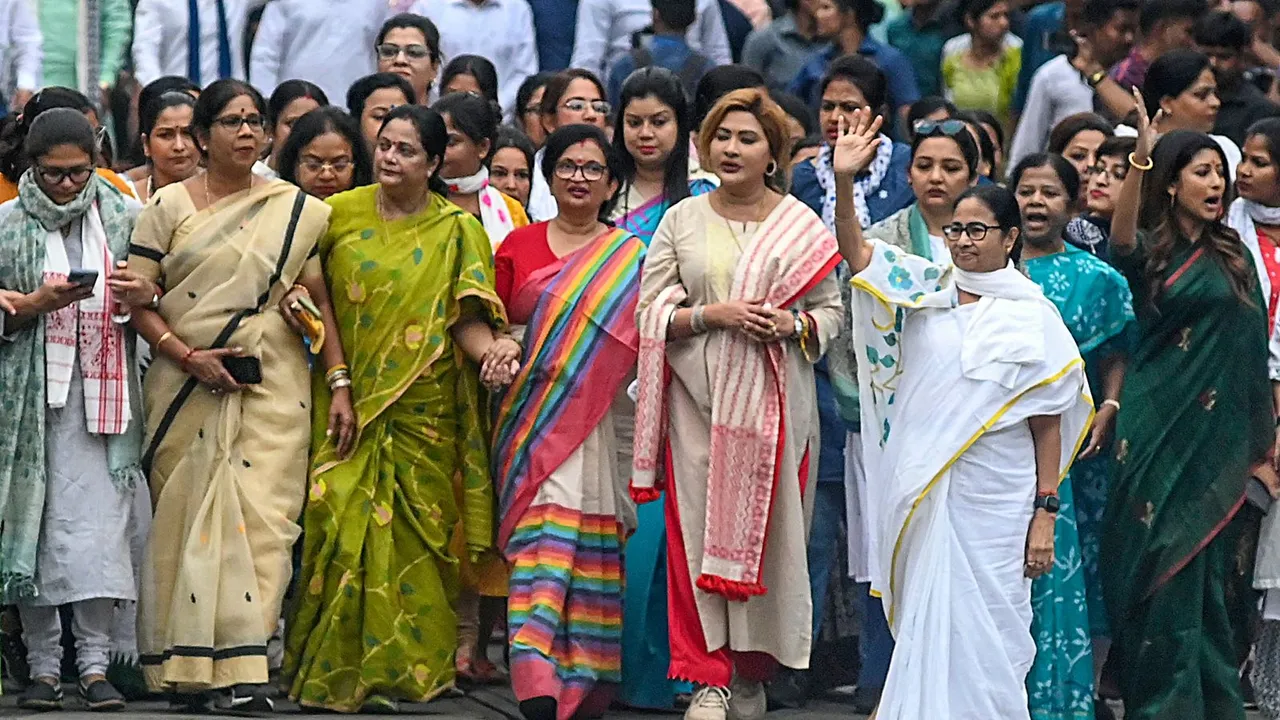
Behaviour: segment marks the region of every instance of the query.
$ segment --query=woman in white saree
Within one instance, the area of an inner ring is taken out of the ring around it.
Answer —
[[[1056,489],[1085,437],[1093,407],[1078,350],[1058,312],[1037,285],[1014,269],[1020,240],[1018,207],[1012,193],[996,186],[975,187],[961,195],[944,234],[954,264],[934,264],[879,241],[865,242],[853,211],[852,178],[867,153],[874,153],[880,121],[866,112],[837,141],[834,162],[838,176],[836,226],[841,252],[854,273],[853,322],[859,369],[864,457],[869,478],[872,591],[882,597],[896,644],[877,720],[977,720],[1029,718],[1025,679],[1035,655],[1029,580],[1052,567]]]

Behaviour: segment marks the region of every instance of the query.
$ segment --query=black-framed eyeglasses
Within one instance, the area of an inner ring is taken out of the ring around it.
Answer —
[[[392,43],[383,43],[376,46],[376,51],[380,59],[387,60],[393,60],[403,52],[408,59],[413,60],[421,60],[430,56],[430,50],[426,45],[415,43],[404,45],[400,45]]]
[[[946,225],[942,229],[945,238],[952,241],[959,240],[962,234],[967,235],[972,241],[980,241],[984,239],[989,231],[1003,229],[998,225],[989,225],[977,221],[964,224],[957,222]]]
[[[562,103],[562,107],[573,112],[584,112],[589,107],[595,112],[600,115],[609,115],[611,107],[607,101],[601,100],[588,100],[584,98],[571,98],[566,100]]]
[[[231,132],[238,132],[242,126],[247,125],[251,131],[264,131],[266,126],[266,121],[264,117],[258,114],[250,114],[248,115],[232,115],[215,118],[213,122],[216,126]]]
[[[69,179],[74,184],[79,185],[87,182],[94,172],[94,166],[79,166],[67,168],[59,168],[37,165],[36,170],[42,180],[49,185],[58,185]]]
[[[939,121],[925,120],[917,121],[914,125],[914,129],[917,135],[924,136],[939,134],[951,137],[956,136],[963,132],[967,132],[967,126],[963,121],[954,119],[948,119]]]
[[[1127,176],[1128,168],[1125,164],[1117,163],[1114,167],[1110,167],[1103,163],[1099,163],[1086,169],[1088,173],[1094,175],[1099,175],[1106,174],[1112,179],[1118,182],[1123,182]]]
[[[563,180],[572,180],[580,173],[585,181],[592,182],[600,180],[606,175],[607,169],[604,165],[594,162],[590,162],[580,165],[568,160],[560,160],[554,167],[554,175]]]

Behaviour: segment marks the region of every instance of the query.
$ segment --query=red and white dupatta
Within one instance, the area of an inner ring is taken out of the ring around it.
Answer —
[[[737,331],[725,333],[714,367],[704,549],[698,588],[738,601],[767,592],[761,577],[768,519],[787,439],[784,416],[787,400],[786,353],[800,351],[789,343],[760,343]],[[786,195],[750,238],[736,265],[729,299],[789,308],[834,270],[839,261],[837,242],[816,215],[799,201]],[[667,289],[638,317],[641,336],[638,363],[636,423],[632,491],[638,501],[655,499],[665,479],[658,480],[666,461],[666,337],[668,317],[688,296],[678,284]]]

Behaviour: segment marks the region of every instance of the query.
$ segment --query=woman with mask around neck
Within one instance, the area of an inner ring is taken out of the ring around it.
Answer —
[[[652,240],[642,278],[638,320],[642,337],[637,384],[636,433],[632,495],[639,502],[656,501],[666,493],[668,608],[671,659],[668,676],[699,685],[685,717],[689,720],[759,719],[767,709],[763,685],[782,666],[806,670],[811,650],[812,610],[806,559],[806,499],[800,489],[814,480],[819,427],[813,367],[835,337],[843,314],[834,269],[839,261],[834,239],[816,214],[786,192],[785,162],[790,153],[787,116],[760,88],[728,92],[709,112],[699,135],[699,156],[721,181],[716,191],[684,200],[667,212]]]
[[[5,546],[0,558],[0,597],[19,606],[33,684],[19,697],[20,708],[49,711],[62,708],[60,605],[69,605],[74,619],[80,694],[92,710],[120,710],[125,700],[106,678],[117,602],[132,614],[137,592],[134,526],[147,524],[150,514],[140,462],[144,427],[133,331],[119,321],[130,305],[148,303],[154,286],[119,265],[125,259],[138,206],[95,173],[95,131],[78,109],[47,110],[31,123],[23,147],[32,164],[18,179],[18,198],[0,207],[0,381],[11,404],[0,419],[0,492],[6,499],[4,517]],[[96,274],[83,284],[68,276],[81,267]]]
[[[525,347],[520,372],[500,403],[494,432],[494,478],[500,490],[498,545],[513,565],[508,618],[512,687],[527,720],[601,716],[608,708],[621,677],[623,590],[622,544],[635,526],[635,512],[626,489],[627,471],[620,461],[631,455],[618,445],[631,437],[618,431],[617,418],[634,412],[624,390],[633,377],[639,344],[634,315],[645,246],[635,235],[604,223],[620,170],[617,153],[599,127],[572,124],[554,131],[547,139],[542,169],[561,210],[555,219],[514,232],[494,259],[498,292]]]
[[[1249,251],[1221,218],[1230,193],[1227,160],[1218,142],[1201,132],[1176,131],[1157,138],[1140,93],[1135,93],[1139,135],[1112,223],[1111,262],[1126,275],[1134,295],[1139,331],[1126,371],[1116,425],[1115,463],[1102,540],[1103,587],[1112,629],[1114,659],[1127,717],[1160,718],[1177,716],[1238,720],[1245,718],[1238,667],[1248,652],[1248,622],[1256,605],[1250,589],[1257,509],[1245,499],[1254,477],[1276,496],[1280,488],[1268,453],[1274,444],[1275,406],[1268,370],[1268,312]]]
[[[879,241],[865,240],[853,211],[852,177],[876,149],[880,120],[861,115],[836,143],[837,238],[854,275],[854,348],[858,348],[862,427],[864,461],[870,478],[871,585],[881,596],[897,643],[877,713],[879,720],[918,720],[922,718],[1029,718],[1025,681],[1035,655],[1030,580],[1052,568],[1057,485],[1085,439],[1093,409],[1080,354],[1058,312],[1038,287],[1014,268],[1022,240],[1018,208],[1012,193],[996,185],[973,188],[961,195],[945,233],[952,263],[933,263]]]
[[[480,220],[495,252],[511,231],[529,224],[528,216],[520,203],[491,185],[488,162],[491,158],[499,120],[491,104],[482,97],[468,93],[454,92],[443,96],[433,107],[444,119],[450,140],[440,169],[441,178],[448,188],[448,199]]]
[[[1072,165],[1060,155],[1036,154],[1025,157],[1009,176],[1020,209],[1023,231],[1022,268],[1058,309],[1078,346],[1095,400],[1096,412],[1088,442],[1058,488],[1060,508],[1055,526],[1055,565],[1032,584],[1033,625],[1038,652],[1026,685],[1034,718],[1047,720],[1062,720],[1094,714],[1096,680],[1100,675],[1109,646],[1098,563],[1098,549],[1109,484],[1111,435],[1117,413],[1127,350],[1136,329],[1131,292],[1124,277],[1107,263],[1066,241],[1066,232],[1079,191],[1079,180]]]

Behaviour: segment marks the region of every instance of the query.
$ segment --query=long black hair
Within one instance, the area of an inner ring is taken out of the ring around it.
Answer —
[[[329,104],[329,100],[323,90],[319,86],[305,80],[295,79],[285,81],[275,88],[270,97],[267,104],[267,119],[269,132],[273,129],[288,106],[298,99],[308,98],[316,101],[318,105],[322,107]]]
[[[446,89],[453,78],[463,75],[468,75],[474,78],[484,98],[496,107],[500,117],[502,112],[499,95],[499,82],[496,70],[492,62],[486,58],[478,55],[464,54],[455,57],[449,61],[442,73],[438,84],[441,92],[447,94]]]
[[[1142,93],[1149,117],[1154,117],[1161,107],[1161,101],[1166,98],[1175,98],[1193,86],[1205,70],[1212,70],[1212,65],[1208,56],[1191,49],[1180,48],[1165,53],[1151,63],[1142,86]]]
[[[1027,170],[1049,167],[1054,171],[1065,190],[1068,198],[1068,206],[1072,208],[1078,200],[1081,182],[1080,175],[1072,164],[1061,155],[1049,153],[1035,153],[1022,159],[1008,176],[1008,187],[1015,192],[1022,177]]]
[[[617,179],[620,184],[619,197],[623,199],[636,177],[636,161],[623,142],[627,108],[631,102],[651,96],[672,109],[676,126],[676,143],[666,161],[663,178],[663,193],[668,204],[673,205],[688,196],[689,136],[693,129],[690,107],[682,83],[674,73],[663,67],[652,65],[633,72],[622,85],[615,121],[614,135],[619,162]]]
[[[1144,179],[1139,213],[1139,228],[1149,233],[1146,251],[1145,277],[1148,283],[1147,292],[1153,307],[1163,291],[1166,274],[1176,249],[1195,240],[1185,236],[1177,220],[1176,199],[1169,194],[1170,189],[1178,182],[1182,172],[1201,151],[1210,150],[1218,157],[1227,176],[1222,201],[1223,208],[1230,203],[1231,179],[1225,154],[1216,141],[1207,134],[1186,130],[1175,130],[1162,136],[1153,150],[1151,158],[1153,166]],[[1237,234],[1220,219],[1206,224],[1199,244],[1224,270],[1233,292],[1243,304],[1253,305],[1252,292],[1258,280]]]
[[[372,74],[358,79],[349,87],[346,99],[348,112],[358,121],[362,116],[369,97],[376,91],[389,88],[398,90],[406,97],[407,104],[415,103],[415,93],[410,83],[402,76],[387,72]]]
[[[429,159],[442,160],[447,146],[448,138],[446,125],[440,113],[432,109],[417,105],[410,104],[395,107],[387,114],[379,131],[379,135],[393,120],[407,120],[414,126],[423,149]],[[448,188],[438,174],[441,163],[437,163],[436,168],[430,175],[428,182],[428,189],[444,198],[448,196]]]
[[[351,148],[353,169],[352,186],[357,187],[372,184],[372,159],[361,133],[358,122],[340,108],[327,106],[312,110],[301,117],[295,124],[279,155],[279,171],[280,178],[297,185],[296,170],[302,151],[315,139],[328,133],[335,133],[343,137]]]
[[[913,135],[911,147],[913,161],[919,148],[926,140],[938,138],[948,139],[956,143],[967,166],[970,181],[977,176],[981,157],[979,147],[963,121],[958,119],[950,119],[938,122],[931,126],[923,126],[928,128],[927,132],[922,129]]]
[[[500,118],[496,115],[494,107],[486,99],[469,93],[453,92],[442,97],[431,107],[442,116],[448,115],[454,127],[473,142],[479,144],[487,141],[489,145],[488,151],[480,160],[481,166],[486,166],[494,151],[493,141],[498,127]]]
[[[26,137],[35,118],[45,111],[56,108],[70,108],[86,114],[94,109],[87,97],[75,90],[62,87],[49,87],[35,94],[24,106],[20,115],[11,115],[5,119],[0,127],[0,174],[14,183],[30,167],[30,160],[24,148]]]
[[[1009,260],[1016,264],[1020,261],[1023,242],[1021,222],[1021,212],[1013,192],[1003,186],[992,183],[984,185],[978,185],[968,188],[957,197],[955,205],[957,206],[966,199],[975,199],[983,203],[993,214],[1000,229],[1006,233],[1014,229],[1018,229],[1018,235],[1010,251]]]

